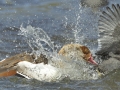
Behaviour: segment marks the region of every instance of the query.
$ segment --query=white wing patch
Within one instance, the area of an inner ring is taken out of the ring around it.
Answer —
[[[20,62],[18,63],[17,68],[18,74],[22,75],[26,77],[27,76],[29,78],[33,78],[41,81],[45,81],[49,82],[50,81],[55,81],[53,80],[57,78],[57,69],[54,67],[53,66],[41,63],[37,64],[33,64],[29,62],[25,61]]]

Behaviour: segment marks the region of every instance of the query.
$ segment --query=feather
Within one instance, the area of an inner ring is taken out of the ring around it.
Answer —
[[[120,39],[120,5],[118,4],[116,5],[112,4],[112,7],[106,7],[106,11],[103,11],[101,16],[100,14],[100,18],[98,26],[99,32],[98,37],[99,35],[98,44],[98,51],[99,49],[98,53],[101,52],[107,51],[108,50],[109,52],[108,48],[115,51],[112,46],[113,44],[114,46],[113,42],[114,44],[115,42],[117,46],[115,47],[119,48],[119,45],[117,43],[119,43]]]
[[[56,77],[57,73],[58,73],[56,68],[50,65],[42,63],[36,64],[31,63],[27,61],[21,61],[23,62],[19,62],[17,65],[17,73],[25,77],[26,78],[31,79],[29,78],[36,79],[42,81],[52,81],[58,77]]]

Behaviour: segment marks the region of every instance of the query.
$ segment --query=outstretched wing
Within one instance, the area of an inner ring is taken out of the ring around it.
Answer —
[[[120,6],[119,4],[115,5],[113,3],[111,7],[106,7],[106,11],[103,11],[101,16],[100,14],[100,18],[98,26],[99,30],[99,34],[98,45],[99,45],[98,50],[102,51],[102,50],[106,52],[107,51],[113,50],[114,47],[118,48],[118,44],[120,46],[118,43],[119,43],[120,39]]]

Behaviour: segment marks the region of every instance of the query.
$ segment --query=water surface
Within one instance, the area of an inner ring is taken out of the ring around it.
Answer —
[[[1,0],[0,3],[0,28],[0,58],[1,60],[7,57],[9,57],[18,53],[25,52],[25,51],[30,52],[32,52],[32,49],[26,41],[25,37],[21,35],[19,35],[21,25],[24,27],[31,25],[33,27],[38,28],[42,28],[47,34],[50,38],[52,43],[53,42],[54,42],[54,46],[57,51],[62,47],[62,45],[73,42],[81,43],[87,46],[91,49],[94,54],[97,49],[98,30],[97,28],[98,20],[100,11],[96,12],[93,12],[92,9],[87,7],[85,8],[80,5],[80,0]],[[51,83],[36,81],[38,80],[28,80],[20,77],[12,76],[14,77],[4,78],[0,79],[0,86],[2,90],[17,90],[15,89],[22,90],[119,90],[120,86],[120,70],[115,70],[108,75],[100,79],[96,80],[79,80],[75,81],[68,78],[65,79],[59,82],[49,82]],[[109,5],[112,3],[120,3],[120,1],[118,0],[108,0],[110,1]],[[102,7],[99,9],[103,9],[106,7]]]

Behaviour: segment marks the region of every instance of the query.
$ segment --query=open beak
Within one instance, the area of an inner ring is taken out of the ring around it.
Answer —
[[[92,63],[90,64],[98,65],[98,64],[95,60],[94,62],[92,55],[88,60],[88,62]]]

